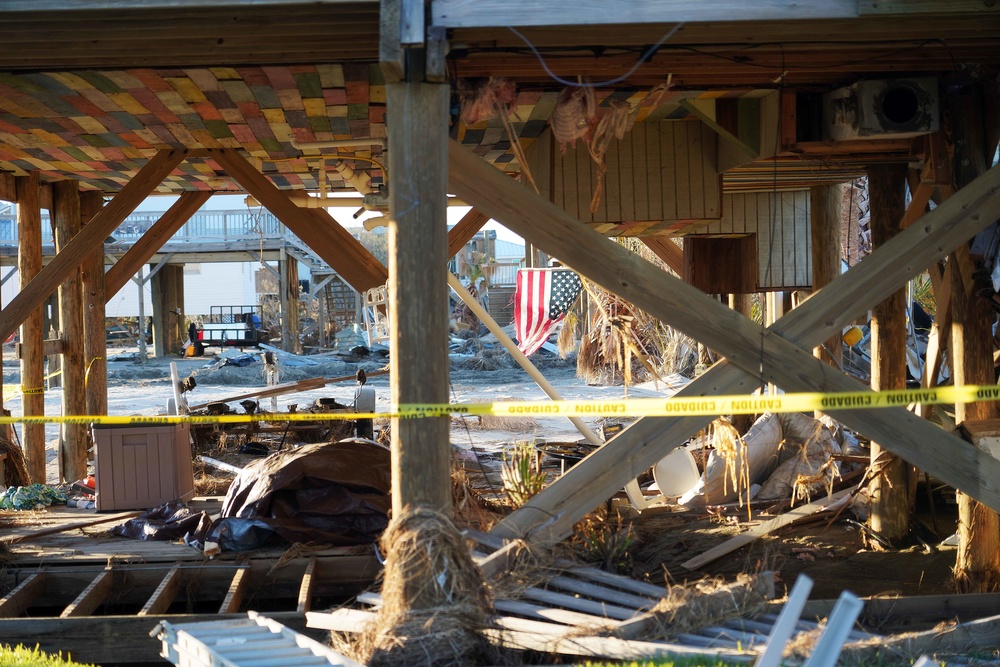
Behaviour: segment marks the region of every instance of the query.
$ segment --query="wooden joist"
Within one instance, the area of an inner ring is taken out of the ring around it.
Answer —
[[[297,612],[303,614],[310,611],[315,579],[315,573],[317,560],[316,557],[312,557],[308,561],[301,583],[297,603]]]
[[[461,198],[607,288],[673,326],[708,343],[744,372],[718,364],[716,373],[704,375],[680,392],[686,396],[750,392],[764,379],[793,391],[858,391],[859,384],[811,357],[803,348],[818,344],[959,244],[1000,216],[1000,168],[995,168],[916,223],[774,325],[766,334],[743,317],[585,228],[566,213],[514,183],[453,141],[449,150],[452,190]],[[615,439],[627,447],[603,447],[498,525],[493,532],[505,538],[523,537],[533,530],[541,540],[565,538],[576,521],[710,420],[684,417],[684,425],[636,422]],[[902,457],[958,488],[966,487],[987,505],[1000,507],[1000,461],[978,453],[950,434],[931,428],[901,408],[865,414],[863,410],[836,412],[835,417],[870,437],[881,440]],[[764,362],[763,377],[759,374],[762,353]],[[656,437],[657,446],[645,446]]]
[[[161,614],[165,613],[173,602],[178,592],[183,579],[183,573],[178,563],[169,570],[157,588],[142,609],[138,612],[137,616],[145,616]]]
[[[114,586],[114,566],[110,563],[80,594],[75,600],[66,607],[60,615],[61,618],[66,618],[91,615],[98,607],[106,601]]]
[[[10,618],[19,616],[31,605],[33,601],[46,587],[49,574],[45,571],[38,571],[31,574],[7,595],[0,600],[0,618]]]
[[[105,240],[119,225],[164,179],[167,175],[186,158],[186,150],[169,150],[158,152],[87,225],[84,231],[74,237],[0,313],[0,338],[6,339],[73,271],[77,269],[88,255],[101,249]]]
[[[129,249],[105,274],[106,298],[110,299],[121,290],[138,271],[142,265],[150,260],[156,253],[191,217],[213,194],[209,191],[183,192],[177,200]]]
[[[234,574],[228,591],[219,609],[219,614],[228,614],[238,612],[242,603],[250,577],[249,576],[250,569],[242,567],[236,570]]]

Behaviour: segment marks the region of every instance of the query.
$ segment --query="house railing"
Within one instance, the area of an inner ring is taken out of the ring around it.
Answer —
[[[196,213],[170,238],[170,242],[234,241],[261,238],[283,238],[292,236],[274,215],[264,210],[257,212],[242,210],[228,211],[206,211]],[[117,244],[134,242],[159,220],[162,214],[137,212],[128,216],[111,235]],[[0,244],[9,244],[18,242],[18,230],[15,216],[1,215],[0,220]],[[42,244],[49,244],[53,242],[52,227],[48,216],[42,216]]]

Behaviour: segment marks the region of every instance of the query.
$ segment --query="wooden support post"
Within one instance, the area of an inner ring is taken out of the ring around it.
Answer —
[[[183,192],[177,200],[108,271],[105,278],[107,297],[111,298],[128,283],[139,270],[191,217],[211,196],[211,192]]]
[[[282,349],[291,353],[300,354],[302,350],[300,335],[300,315],[299,311],[300,295],[300,289],[297,259],[286,252],[282,253],[283,258],[279,263],[279,271],[281,275],[281,303],[282,325]]]
[[[392,368],[391,397],[395,405],[448,402],[447,314],[447,243],[446,206],[448,164],[447,115],[449,93],[446,85],[411,82],[387,85],[387,106],[395,122],[388,125],[391,169],[394,179],[390,192],[390,220],[389,227],[390,277],[389,283],[391,344],[395,361]],[[449,418],[439,418],[392,420],[393,514],[399,516],[405,506],[424,506],[449,514],[451,505]]]
[[[103,252],[94,252],[85,259],[82,266],[83,313],[84,334],[83,349],[85,400],[86,404],[85,413],[89,415],[107,415],[107,365],[106,324],[105,261]],[[104,206],[102,193],[95,191],[88,191],[81,194],[81,218],[85,227],[100,211]]]
[[[161,358],[177,353],[187,334],[184,324],[184,298],[183,265],[165,264],[151,276],[151,283],[154,356]]]
[[[872,529],[897,546],[901,544],[909,534],[910,491],[915,481],[913,468],[908,463],[884,448],[883,444],[872,441],[871,446],[871,465],[880,473],[873,476],[869,488],[872,501],[870,523]],[[871,340],[871,386],[874,392],[906,388],[906,302],[904,290],[900,289],[872,309]],[[906,165],[881,164],[868,167],[872,239],[873,247],[878,248],[887,243],[899,232],[899,225],[905,211]]]
[[[963,243],[948,261],[952,284],[951,301],[952,324],[951,365],[954,384],[995,384],[992,327],[997,316],[976,288],[975,281],[969,279],[960,259],[968,256],[968,248]],[[958,495],[959,523],[959,546],[953,574],[956,586],[961,592],[992,592],[1000,590],[1000,515],[964,492]],[[954,142],[953,175],[955,187],[964,189],[989,167],[996,149],[996,139],[985,125],[983,88],[978,85],[951,92],[947,97],[952,123],[952,138]],[[968,404],[955,404],[956,423],[997,417],[996,402],[979,402]]]
[[[841,213],[842,189],[839,185],[812,186],[810,193],[811,212],[812,278],[812,288],[815,293],[841,273]],[[838,334],[825,341],[827,353],[822,346],[814,348],[814,356],[839,367],[842,359],[842,337]]]
[[[82,415],[86,413],[86,392],[84,380],[82,284],[80,268],[71,269],[64,281],[59,287],[60,335],[62,342],[62,415]],[[80,194],[77,181],[66,180],[53,183],[55,246],[57,254],[66,249],[72,239],[81,232]],[[72,482],[87,475],[87,438],[85,425],[64,423],[61,427],[60,458],[60,475],[63,482]]]
[[[24,290],[42,267],[41,227],[39,177],[38,172],[31,172],[27,177],[17,177],[15,182],[18,205],[18,266],[20,289]],[[22,351],[21,364],[22,403],[24,416],[44,416],[44,352],[43,311],[41,303],[29,312],[22,325],[20,338]],[[22,429],[22,440],[29,476],[32,483],[46,483],[46,461],[44,424],[23,424]]]

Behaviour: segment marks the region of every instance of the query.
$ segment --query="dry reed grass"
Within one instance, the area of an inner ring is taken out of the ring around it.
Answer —
[[[500,663],[501,657],[483,636],[492,612],[492,596],[472,558],[466,542],[448,517],[432,509],[407,507],[392,521],[381,538],[381,548],[386,557],[382,590],[382,605],[373,621],[358,635],[333,634],[330,639],[338,649],[348,653],[353,659],[371,666],[442,667]]]

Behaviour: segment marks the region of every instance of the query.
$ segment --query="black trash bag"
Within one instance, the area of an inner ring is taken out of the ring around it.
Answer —
[[[202,534],[210,527],[211,519],[206,513],[194,511],[179,501],[172,501],[147,512],[112,528],[111,532],[115,535],[135,539],[155,541],[167,541],[183,539],[187,534],[198,535]]]
[[[226,541],[238,550],[256,548],[265,539],[261,530],[266,528],[290,542],[317,542],[340,546],[374,543],[388,524],[388,514],[391,507],[390,486],[390,454],[388,449],[375,443],[345,441],[337,443],[321,443],[278,452],[246,466],[230,486],[219,519],[212,524],[205,539],[223,545]],[[251,526],[232,519],[252,520]]]

